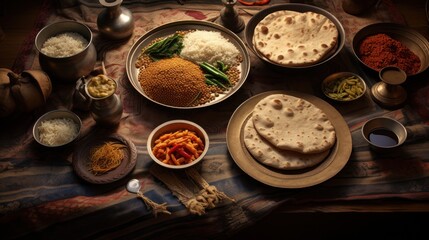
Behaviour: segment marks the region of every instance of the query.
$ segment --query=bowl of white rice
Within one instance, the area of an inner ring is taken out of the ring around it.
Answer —
[[[33,127],[33,136],[36,141],[40,144],[47,147],[58,147],[66,145],[74,141],[79,135],[81,129],[82,123],[80,118],[76,114],[71,111],[67,110],[53,110],[46,113],[39,118],[35,123]]]
[[[35,41],[35,45],[38,51],[40,65],[43,70],[48,73],[51,79],[63,82],[74,82],[81,77],[88,75],[94,68],[96,61],[97,55],[95,47],[92,42],[93,35],[89,27],[82,23],[75,21],[61,21],[49,24],[40,30],[36,36]]]

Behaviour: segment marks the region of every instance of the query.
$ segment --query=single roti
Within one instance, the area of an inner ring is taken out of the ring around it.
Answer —
[[[254,127],[253,121],[250,117],[246,123],[244,129],[244,142],[246,147],[253,157],[261,163],[278,169],[287,170],[295,170],[302,169],[314,166],[321,162],[326,158],[330,151],[331,150],[327,150],[320,153],[310,154],[305,154],[293,151],[279,149],[273,145],[261,136],[258,133]]]
[[[273,94],[264,98],[257,103],[254,109],[252,118],[256,131],[269,142],[280,149],[295,151],[306,154],[323,152],[329,149],[335,144],[336,138],[335,128],[322,110],[313,104],[303,99],[288,95],[282,94]]]
[[[336,46],[338,41],[338,30],[336,26],[330,19],[323,15],[313,12],[298,12],[283,10],[274,12],[268,15],[261,21],[257,25],[254,31],[253,42],[256,50],[272,62],[286,66],[303,66],[319,62],[327,56],[332,53]]]

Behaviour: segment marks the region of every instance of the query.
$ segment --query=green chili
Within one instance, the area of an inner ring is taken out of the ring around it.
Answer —
[[[231,84],[227,75],[223,72],[214,66],[209,63],[205,62],[203,62],[199,64],[203,71],[212,75],[217,79],[219,79],[223,81],[228,83],[228,85]]]
[[[221,61],[216,61],[217,67],[218,69],[225,73],[229,68],[228,65],[225,64]]]

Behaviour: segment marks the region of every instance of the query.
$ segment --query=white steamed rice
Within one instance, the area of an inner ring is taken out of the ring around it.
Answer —
[[[71,119],[67,118],[57,118],[55,119],[43,120],[38,128],[39,134],[39,138],[40,142],[46,145],[54,146],[59,145],[65,144],[72,141],[77,135],[79,130],[79,126]]]
[[[220,32],[209,31],[201,30],[196,30],[185,35],[183,41],[184,46],[180,54],[181,57],[191,61],[198,62],[202,62],[204,61],[213,64],[217,61],[221,61],[227,65],[231,65],[237,61],[237,57],[240,53],[238,49],[229,40],[222,36]]]
[[[44,43],[41,49],[41,52],[46,55],[52,57],[67,57],[72,56],[84,50],[88,44],[88,41],[81,35],[77,33],[73,32],[67,32],[65,33],[59,34],[53,37],[48,38]]]

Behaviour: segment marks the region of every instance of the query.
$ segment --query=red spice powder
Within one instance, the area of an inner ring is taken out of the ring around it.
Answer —
[[[417,73],[421,66],[421,62],[417,55],[414,54],[410,49],[400,42],[396,40],[385,34],[378,34],[366,37],[361,43],[359,49],[359,55],[361,60],[370,67],[378,71],[387,66],[395,66],[402,69],[404,71],[409,75]]]

